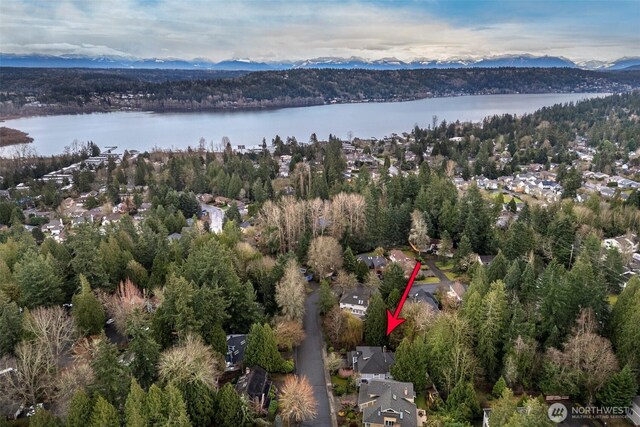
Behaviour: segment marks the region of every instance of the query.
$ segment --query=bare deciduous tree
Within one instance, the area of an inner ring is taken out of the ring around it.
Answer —
[[[300,345],[305,338],[305,332],[301,321],[294,321],[283,319],[277,319],[274,330],[279,348],[289,350]]]
[[[597,334],[597,321],[592,310],[583,310],[578,319],[573,334],[566,343],[562,352],[553,348],[549,349],[547,355],[552,363],[565,367],[580,374],[581,382],[580,386],[584,387],[587,393],[588,404],[592,403],[597,392],[605,385],[607,381],[619,368],[609,340]]]
[[[336,304],[325,316],[324,323],[328,338],[332,345],[336,346],[340,344],[342,337],[346,327],[342,309]]]
[[[279,406],[282,410],[283,417],[288,420],[289,424],[294,423],[300,423],[304,421],[310,420],[315,418],[317,414],[317,403],[314,396],[313,389],[306,377],[299,377],[294,375],[286,378],[280,392]]]
[[[309,264],[320,277],[324,277],[332,271],[335,271],[341,268],[343,263],[342,249],[336,238],[325,236],[320,236],[313,239],[310,245],[308,254]]]
[[[3,376],[2,392],[10,396],[11,400],[26,405],[34,405],[52,397],[54,391],[55,361],[48,346],[41,340],[24,341],[17,346],[14,357],[6,360],[0,365],[14,368],[11,373]]]
[[[48,308],[42,307],[38,308],[30,312],[25,323],[25,331],[32,336],[34,342],[46,349],[49,353],[52,360],[57,364],[62,355],[68,350],[69,346],[74,340],[76,333],[73,320],[62,307],[57,306]]]
[[[409,237],[409,241],[421,252],[425,251],[430,243],[430,238],[428,235],[428,231],[424,215],[423,213],[417,210],[414,210],[411,215],[411,227]]]
[[[100,294],[99,297],[105,306],[106,310],[110,317],[114,319],[114,323],[117,330],[122,334],[126,334],[127,325],[135,309],[144,310],[147,302],[142,292],[128,277],[124,282],[120,282],[116,291],[113,295]]]
[[[333,374],[339,370],[341,368],[342,364],[342,358],[339,354],[335,352],[332,352],[328,354],[326,362],[327,366],[327,369]]]
[[[356,276],[353,274],[348,273],[344,270],[340,270],[337,275],[332,287],[337,291],[340,296],[346,291],[355,288],[358,282]]]
[[[216,388],[218,379],[221,373],[220,366],[220,360],[209,346],[205,345],[199,337],[190,335],[180,345],[169,349],[161,354],[159,364],[159,373],[161,380],[166,383],[185,384],[190,384],[198,382],[202,382],[212,388]]]
[[[301,321],[304,315],[305,309],[304,305],[306,296],[305,285],[306,281],[301,272],[300,267],[295,259],[290,259],[287,263],[282,279],[276,284],[276,293],[275,298],[283,316],[288,320]]]

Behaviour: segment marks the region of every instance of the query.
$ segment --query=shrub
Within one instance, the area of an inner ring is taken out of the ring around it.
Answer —
[[[284,361],[282,367],[281,372],[284,373],[291,373],[293,372],[295,367],[294,362],[293,360],[289,359]]]
[[[335,384],[333,390],[335,395],[337,396],[341,396],[347,393],[347,389],[345,385],[341,384]]]
[[[274,399],[272,399],[269,405],[268,410],[268,416],[269,420],[273,421],[275,418],[276,413],[278,409],[278,401]]]

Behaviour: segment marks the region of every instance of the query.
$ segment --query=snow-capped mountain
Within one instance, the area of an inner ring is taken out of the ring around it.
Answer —
[[[348,58],[332,57],[322,57],[305,60],[291,61],[260,62],[245,58],[239,58],[216,62],[201,58],[190,60],[171,58],[149,58],[145,59],[122,56],[100,56],[92,57],[68,55],[64,56],[0,54],[0,66],[15,67],[93,68],[171,69],[260,71],[298,69],[361,69],[384,70],[419,69],[520,67],[554,68],[559,67],[580,68],[594,70],[620,70],[640,67],[640,57],[626,57],[613,61],[588,60],[576,63],[566,58],[550,56],[516,55],[507,55],[483,58],[454,58],[437,60],[426,58],[421,58],[406,62],[393,57],[371,60],[353,56]]]

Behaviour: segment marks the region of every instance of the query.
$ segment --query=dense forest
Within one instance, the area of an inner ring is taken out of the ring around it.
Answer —
[[[119,110],[176,111],[191,111],[225,109],[271,108],[324,104],[334,102],[399,101],[438,96],[485,94],[572,92],[623,92],[640,86],[640,73],[635,71],[617,72],[598,72],[575,69],[507,68],[489,69],[399,70],[394,71],[317,69],[260,72],[250,73],[164,70],[24,69],[0,68],[0,115],[5,117],[38,114],[56,114]]]

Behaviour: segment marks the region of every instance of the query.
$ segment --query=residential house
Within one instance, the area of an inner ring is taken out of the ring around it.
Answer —
[[[394,353],[386,351],[386,348],[382,347],[358,346],[355,351],[348,353],[347,359],[350,368],[360,375],[359,384],[366,383],[374,379],[387,379],[391,378],[390,372],[390,368],[395,361]]]
[[[423,289],[411,293],[410,296],[411,300],[415,302],[422,302],[426,303],[430,310],[434,313],[439,313],[440,311],[439,304],[437,300],[432,293],[428,292]]]
[[[357,257],[358,261],[364,262],[369,268],[379,272],[383,270],[387,263],[387,259],[382,256],[375,256],[364,254],[358,254]]]
[[[449,289],[447,293],[449,297],[450,297],[456,301],[461,303],[463,297],[466,292],[466,289],[462,283],[456,281],[452,284],[449,285]]]
[[[405,276],[408,277],[410,276],[416,264],[416,260],[411,258],[405,254],[400,250],[392,250],[389,254],[389,258],[390,260],[399,264],[402,266],[405,272]]]
[[[243,362],[245,349],[247,344],[247,335],[243,334],[226,335],[227,347],[227,352],[225,356],[226,367],[225,370],[230,371],[240,369]]]
[[[634,252],[638,251],[638,244],[637,237],[634,233],[613,238],[604,239],[602,246],[608,249],[612,248],[616,248],[622,255],[627,257],[631,257]]]
[[[367,310],[371,293],[369,289],[361,285],[359,285],[354,288],[345,292],[342,296],[339,303],[341,309],[346,310],[358,317],[363,317]]]
[[[418,419],[417,408],[415,404],[415,392],[411,383],[388,380],[380,380],[376,379],[367,384],[366,383],[361,385],[358,396],[358,406],[363,416],[363,425],[366,427],[381,427],[385,426],[404,427],[418,427]]]
[[[257,404],[262,408],[266,410],[269,406],[270,401],[269,392],[272,383],[269,379],[268,374],[264,369],[258,366],[255,366],[251,368],[247,368],[244,375],[240,377],[236,385],[236,391],[240,394],[246,396],[251,401]]]

